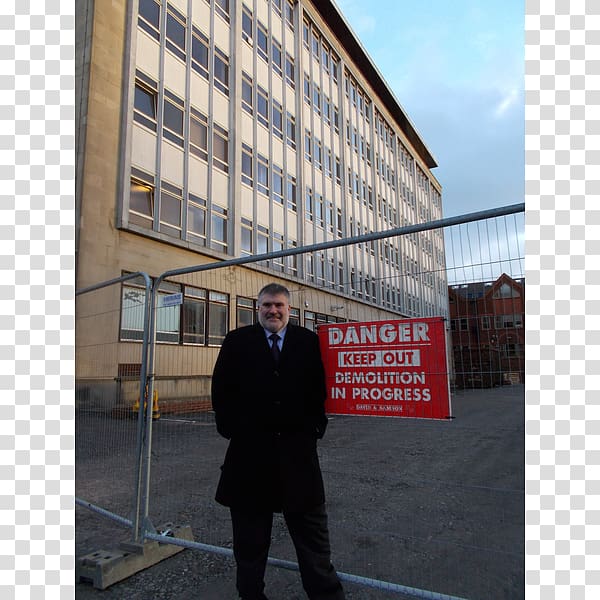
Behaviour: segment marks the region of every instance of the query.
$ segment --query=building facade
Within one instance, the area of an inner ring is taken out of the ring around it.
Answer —
[[[437,163],[334,3],[284,0],[127,0],[110,2],[77,1],[77,123],[76,276],[78,289],[131,272],[143,271],[155,277],[168,270],[318,243],[442,218],[441,187],[431,172]],[[158,341],[178,353],[176,372],[210,373],[221,340],[229,329],[254,320],[254,298],[263,284],[276,279],[292,290],[293,320],[311,328],[323,322],[448,314],[443,232],[438,230],[224,269],[164,282],[161,294],[183,293],[183,303],[158,320]],[[134,363],[127,348],[140,340],[140,288],[135,283],[124,285],[112,302],[119,305],[118,314],[102,325],[113,330],[119,342],[110,359],[115,367]],[[85,377],[94,369],[81,359],[79,375]],[[207,358],[198,364],[198,346]]]
[[[451,335],[456,383],[457,387],[486,387],[508,383],[524,383],[525,347],[524,311],[525,303],[525,279],[514,279],[503,273],[497,280],[449,286],[449,299],[451,326]]]

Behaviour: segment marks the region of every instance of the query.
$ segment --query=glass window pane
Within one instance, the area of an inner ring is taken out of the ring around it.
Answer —
[[[177,197],[162,191],[161,196],[161,200],[160,217],[161,221],[168,223],[177,227],[181,226],[181,199]]]
[[[192,117],[190,120],[190,141],[195,145],[205,150],[207,149],[207,126]]]
[[[222,342],[228,330],[228,309],[227,305],[223,305],[210,303],[208,330],[209,332],[208,343],[212,345],[220,345]]]
[[[139,15],[156,27],[158,29],[159,25],[159,21],[160,9],[154,0],[140,0],[139,5]]]
[[[131,287],[123,286],[122,291],[121,330],[121,339],[128,339],[141,340],[143,336],[144,322],[144,312],[145,290]]]
[[[136,84],[135,88],[134,105],[135,109],[141,112],[151,118],[156,120],[155,94],[144,89]]]
[[[212,236],[213,240],[219,241],[225,243],[227,242],[227,234],[226,219],[218,215],[213,214],[211,222],[212,232]]]
[[[195,36],[192,36],[192,58],[207,69],[208,69],[208,48],[205,43]]]
[[[130,205],[130,209],[142,214],[152,217],[153,215],[152,188],[133,181],[131,183]]]
[[[188,230],[193,233],[200,236],[205,236],[206,230],[206,215],[205,210],[199,207],[192,204],[188,204]]]
[[[167,13],[167,27],[166,29],[167,37],[179,47],[183,50],[185,50],[185,27],[171,15],[172,14]]]
[[[165,100],[164,105],[164,126],[181,135],[183,135],[183,111],[171,103]]]
[[[205,344],[205,302],[192,301],[186,298],[183,305],[183,343]]]
[[[223,162],[227,162],[228,146],[228,142],[226,140],[216,133],[214,133],[213,138],[213,148],[214,156]]]

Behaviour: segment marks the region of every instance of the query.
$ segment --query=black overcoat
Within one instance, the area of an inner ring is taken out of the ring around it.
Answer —
[[[218,433],[230,440],[215,497],[219,503],[235,508],[298,511],[306,510],[324,502],[324,489],[316,447],[317,439],[323,436],[327,423],[324,406],[326,392],[324,372],[317,335],[308,329],[288,324],[278,367],[273,362],[269,344],[262,326],[256,324],[231,331],[224,340],[213,373],[211,395]]]

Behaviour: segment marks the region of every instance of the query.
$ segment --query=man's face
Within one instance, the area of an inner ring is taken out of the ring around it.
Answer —
[[[259,310],[258,315],[259,323],[267,330],[273,333],[277,333],[286,326],[289,320],[290,312],[290,306],[285,294],[277,294],[273,295],[265,294],[259,298]]]

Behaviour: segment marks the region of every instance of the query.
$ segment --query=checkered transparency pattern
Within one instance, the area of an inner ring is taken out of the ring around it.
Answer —
[[[2,431],[0,438],[0,569],[0,597],[7,600],[14,598],[71,598],[74,594],[73,524],[74,470],[73,394],[74,386],[74,225],[74,122],[74,3],[62,0],[3,0],[0,4],[0,235],[2,276],[0,283],[0,366],[0,415]]]
[[[600,380],[600,223],[598,166],[600,162],[600,3],[595,1],[537,0],[526,5],[526,154],[527,321],[526,438],[526,570],[527,598],[600,598],[600,512],[597,505],[600,492]]]

